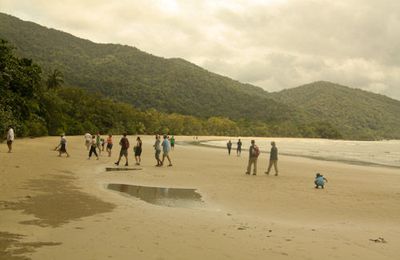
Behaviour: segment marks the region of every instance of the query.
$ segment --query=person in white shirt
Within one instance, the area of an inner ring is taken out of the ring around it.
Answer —
[[[154,145],[153,146],[155,150],[155,158],[157,162],[157,165],[154,165],[158,167],[161,166],[162,162],[160,159],[161,147],[160,135],[159,137],[158,133],[155,138],[156,140]]]
[[[60,158],[63,153],[66,153],[67,157],[71,157],[70,156],[66,149],[67,141],[64,134],[63,133],[60,137],[60,141],[59,145],[54,149],[57,150],[57,148],[59,152],[59,156]]]
[[[11,153],[12,151],[12,144],[14,140],[14,131],[12,127],[13,126],[9,126],[9,129],[7,133],[7,143],[9,151],[7,152]]]
[[[85,144],[87,148],[88,151],[91,146],[92,139],[92,135],[90,133],[86,133],[84,136],[85,140]]]

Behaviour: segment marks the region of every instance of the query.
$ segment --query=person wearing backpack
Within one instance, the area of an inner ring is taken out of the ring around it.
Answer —
[[[257,145],[255,145],[255,141],[253,140],[251,140],[251,145],[249,149],[249,159],[246,174],[250,175],[252,165],[254,164],[253,169],[253,175],[256,175],[257,173],[257,160],[260,153],[260,151]]]
[[[270,169],[271,171],[272,166],[274,166],[275,172],[275,176],[278,176],[278,169],[277,165],[278,159],[278,150],[274,141],[272,141],[271,144],[270,156],[269,165],[267,171],[266,170],[265,174],[269,175]]]
[[[127,135],[128,134],[124,133],[122,138],[121,139],[119,143],[121,146],[120,154],[117,162],[114,164],[118,166],[123,155],[126,159],[125,167],[126,166],[128,166],[128,150],[130,145],[129,142],[128,138],[126,137]]]

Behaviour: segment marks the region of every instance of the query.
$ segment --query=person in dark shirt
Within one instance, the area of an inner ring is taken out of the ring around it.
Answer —
[[[251,140],[251,145],[249,148],[249,159],[246,174],[250,175],[251,170],[251,166],[254,165],[253,168],[253,175],[256,175],[257,173],[257,161],[259,154],[259,149],[255,144],[255,140]]]
[[[142,142],[140,138],[141,137],[137,137],[137,143],[134,148],[135,159],[136,161],[136,165],[140,165],[141,161],[142,146]]]
[[[230,155],[232,146],[232,143],[230,139],[227,143],[228,154]]]
[[[274,141],[272,141],[271,144],[270,156],[269,165],[267,171],[265,172],[267,175],[269,174],[272,167],[273,166],[274,166],[275,172],[275,176],[278,176],[278,168],[277,164],[278,160],[278,150]]]
[[[106,142],[107,143],[106,150],[108,152],[108,156],[111,157],[111,155],[113,144],[112,136],[113,135],[109,134],[107,139]]]
[[[237,156],[240,156],[241,154],[241,149],[242,143],[240,138],[237,143]]]
[[[89,155],[88,159],[90,160],[91,157],[93,153],[94,153],[98,161],[99,159],[99,157],[96,150],[97,149],[97,145],[96,138],[93,134],[91,141],[91,145],[89,153]]]
[[[126,159],[126,163],[125,166],[128,166],[128,154],[129,144],[130,146],[129,141],[126,136],[128,135],[125,132],[119,143],[121,146],[121,148],[119,158],[117,162],[114,164],[118,166],[120,161],[123,155]]]
[[[71,157],[70,156],[66,149],[67,141],[64,134],[62,134],[61,137],[59,145],[54,149],[57,150],[57,148],[59,152],[59,156],[60,158],[63,153],[66,153],[67,157]]]
[[[175,139],[173,135],[172,135],[170,139],[171,150],[174,150],[175,143]]]

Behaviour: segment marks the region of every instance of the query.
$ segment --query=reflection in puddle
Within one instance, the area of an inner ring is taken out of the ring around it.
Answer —
[[[125,193],[138,198],[149,203],[162,206],[188,208],[201,207],[202,200],[201,199],[201,195],[194,189],[167,188],[141,186],[122,184],[108,184],[107,188],[113,190]]]

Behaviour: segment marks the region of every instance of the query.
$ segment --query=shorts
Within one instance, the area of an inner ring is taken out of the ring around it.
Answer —
[[[10,145],[14,142],[12,140],[8,140],[7,143],[7,145]]]
[[[126,156],[127,158],[128,154],[128,149],[121,149],[120,152],[120,156]]]
[[[113,145],[114,144],[108,143],[107,145],[107,149],[112,149]]]
[[[141,148],[137,148],[133,150],[135,151],[134,152],[135,156],[141,156],[142,150]]]

